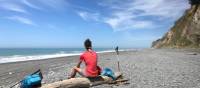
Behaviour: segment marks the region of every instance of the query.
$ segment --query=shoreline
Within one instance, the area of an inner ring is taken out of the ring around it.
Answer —
[[[60,58],[73,56],[77,56],[81,55],[82,52],[78,53],[62,53],[58,54],[60,53],[55,54],[51,54],[37,55],[28,55],[24,56],[22,55],[18,55],[8,56],[3,58],[1,57],[0,59],[0,61],[1,59],[0,64],[8,63],[23,62],[29,61],[40,60],[49,59]],[[107,53],[116,52],[113,50],[107,50],[103,51],[99,51],[97,52],[98,54],[103,53]],[[118,50],[121,51],[127,51],[125,50]]]
[[[111,86],[115,88],[122,88],[120,87],[129,88],[166,88],[170,88],[174,86],[184,88],[200,88],[200,75],[200,53],[194,52],[198,55],[187,54],[190,53],[195,53],[189,50],[170,49],[141,49],[143,50],[124,51],[120,51],[119,59],[120,63],[120,67],[125,79],[130,79],[129,84],[127,85],[118,85],[120,86],[112,85],[107,85],[107,84],[94,87],[95,88],[110,88]],[[68,56],[70,57],[65,57],[49,59],[38,60],[21,62],[8,63],[0,64],[0,80],[5,80],[0,82],[0,87],[7,88],[18,81],[22,79],[24,76],[33,72],[40,68],[42,71],[44,78],[42,82],[43,84],[50,83],[61,80],[66,79],[68,76],[72,67],[76,65],[79,59],[79,56]],[[108,53],[99,53],[98,56],[99,64],[102,68],[109,67],[115,72],[117,71],[117,57],[115,52]]]
[[[75,66],[79,59],[79,55],[75,55],[71,56],[68,56],[52,58],[42,59],[30,60],[14,62],[5,63],[1,63],[0,66],[0,80],[4,80],[8,78],[14,78],[12,77],[17,76],[17,78],[12,79],[8,79],[8,82],[0,82],[0,88],[1,86],[2,85],[6,85],[6,88],[11,85],[15,83],[21,79],[26,75],[27,75],[37,70],[37,69],[41,69],[44,75],[51,74],[51,69],[53,69],[65,66],[68,67],[70,66],[71,67]],[[111,54],[116,52],[113,51],[108,51],[104,52],[104,51],[102,52],[98,52],[97,51],[98,55]],[[55,81],[59,81],[61,78],[58,80],[48,80],[47,83],[53,82]],[[69,73],[70,69],[71,68],[69,68],[65,71]],[[66,75],[65,79],[67,76],[68,74],[64,74],[62,75]],[[45,77],[48,78],[50,77]],[[120,52],[122,52],[121,50]],[[64,73],[63,71],[62,73]],[[72,64],[74,65],[71,65]]]

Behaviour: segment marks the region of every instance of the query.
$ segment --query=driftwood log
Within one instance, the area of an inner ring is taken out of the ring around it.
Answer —
[[[48,84],[45,84],[40,87],[41,88],[90,88],[88,87],[104,84],[109,83],[113,81],[110,77],[104,76],[98,76],[100,77],[92,78],[74,78],[68,79],[61,81],[56,82]],[[116,72],[115,74],[116,75],[114,76],[118,78],[122,76],[122,73],[118,72]]]

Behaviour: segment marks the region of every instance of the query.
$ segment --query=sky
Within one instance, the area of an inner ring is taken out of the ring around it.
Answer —
[[[162,37],[174,24],[177,19],[181,17],[186,9],[190,8],[190,5],[188,4],[188,0],[0,0],[0,48],[29,48],[33,47],[42,48],[70,48],[83,47],[83,43],[85,39],[89,38],[93,43],[93,47],[99,48],[103,47],[105,48],[109,48],[117,46],[125,48],[150,48],[152,42]]]

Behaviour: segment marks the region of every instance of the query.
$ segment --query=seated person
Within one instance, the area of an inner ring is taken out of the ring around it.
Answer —
[[[80,56],[80,60],[77,65],[77,67],[76,65],[73,69],[72,67],[72,71],[70,77],[67,78],[74,78],[77,72],[82,76],[85,77],[98,77],[96,76],[100,75],[101,71],[101,68],[98,66],[97,65],[98,61],[97,54],[96,52],[92,50],[92,42],[88,39],[86,39],[84,43],[84,44],[86,51],[84,51],[84,53]],[[83,69],[80,68],[80,66],[83,61],[85,64],[85,68]]]

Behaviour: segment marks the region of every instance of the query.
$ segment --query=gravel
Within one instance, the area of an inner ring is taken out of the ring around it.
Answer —
[[[120,68],[122,72],[125,79],[129,79],[128,84],[110,85],[106,84],[94,87],[92,88],[200,88],[200,53],[189,50],[175,49],[139,49],[141,50],[122,51],[118,57],[120,64]],[[0,64],[0,80],[4,80],[0,82],[0,87],[7,88],[15,83],[21,79],[26,75],[34,71],[39,68],[42,70],[44,76],[43,83],[51,83],[57,81],[62,80],[67,78],[71,68],[75,65],[79,59],[79,56],[73,56],[69,57],[57,58],[45,60],[31,61],[11,63],[4,64]],[[102,53],[98,54],[99,60],[99,65],[103,68],[108,67],[118,72],[117,67],[117,55],[114,53]],[[196,54],[190,54],[194,52]]]

